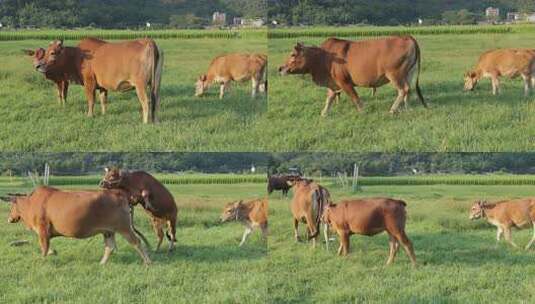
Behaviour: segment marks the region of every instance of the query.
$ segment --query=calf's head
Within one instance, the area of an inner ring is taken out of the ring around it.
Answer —
[[[468,71],[464,76],[464,90],[467,91],[473,91],[479,80],[477,76],[477,73],[472,71]]]
[[[470,212],[469,219],[471,220],[478,219],[484,217],[484,207],[486,203],[485,201],[476,201],[472,206],[470,210]]]
[[[40,71],[44,65],[45,52],[46,52],[44,48],[39,48],[35,50],[36,51],[32,50],[24,49],[23,52],[27,55],[33,58],[33,65],[36,70]]]
[[[36,70],[42,73],[45,73],[54,67],[62,56],[64,52],[63,40],[55,40],[50,43],[48,47],[44,52],[43,58],[33,65],[36,69]]]
[[[321,221],[326,224],[329,225],[331,225],[332,215],[333,210],[336,208],[336,205],[332,203],[330,203],[326,206],[325,206],[322,214]]]
[[[124,174],[121,169],[115,168],[109,168],[107,167],[103,170],[105,170],[105,174],[99,185],[102,188],[108,189],[117,188],[120,184],[124,176]]]
[[[208,87],[209,84],[208,83],[207,75],[204,74],[204,75],[199,76],[195,85],[195,96],[198,97],[202,96]]]
[[[307,73],[308,69],[308,64],[306,54],[306,47],[301,43],[297,43],[296,45],[290,54],[289,58],[286,60],[285,64],[279,67],[279,71],[280,75],[295,74],[303,74]]]
[[[239,219],[241,210],[244,205],[242,200],[240,200],[240,201],[227,204],[224,208],[222,213],[220,217],[221,222],[226,222],[230,221],[237,220]]]
[[[17,200],[20,198],[16,197],[0,197],[0,200],[11,203],[11,207],[10,212],[8,218],[8,223],[16,223],[20,221],[21,217],[21,215],[18,207]]]

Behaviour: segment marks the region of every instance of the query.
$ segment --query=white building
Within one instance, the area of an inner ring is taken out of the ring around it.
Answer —
[[[222,24],[220,25],[226,24],[226,13],[216,11],[215,13],[214,11],[212,18],[212,22],[215,24]]]

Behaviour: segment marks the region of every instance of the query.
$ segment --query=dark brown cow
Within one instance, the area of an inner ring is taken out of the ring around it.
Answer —
[[[44,73],[54,68],[65,60],[70,67],[75,69],[75,75],[81,79],[88,102],[88,116],[93,116],[93,110],[96,90],[100,89],[103,99],[108,91],[127,91],[135,89],[142,108],[144,123],[157,121],[156,114],[159,108],[159,92],[163,63],[163,53],[152,39],[140,39],[136,40],[116,43],[104,43],[92,52],[88,52],[81,48],[76,48],[78,54],[71,58],[64,50],[63,41],[54,41],[48,48],[38,70]],[[82,40],[80,44],[91,43],[100,40],[92,38]],[[149,91],[147,97],[147,87]]]
[[[46,50],[42,48],[39,48],[34,51],[32,50],[22,50],[28,55],[33,57],[33,65],[36,70],[44,74],[45,78],[53,81],[56,85],[60,104],[64,106],[66,102],[69,84],[69,83],[82,84],[82,79],[79,73],[80,68],[72,64],[74,62],[81,62],[80,56],[83,55],[89,56],[92,52],[106,42],[96,39],[85,39],[76,47],[63,47],[64,56],[59,57],[54,65],[54,66],[47,70],[44,69],[44,65]],[[101,103],[103,114],[105,111],[105,100],[103,100],[105,93],[100,94],[101,99]],[[57,54],[48,54],[49,57],[57,55]],[[57,43],[57,41],[54,41],[50,44]],[[80,50],[84,51],[81,54]]]
[[[313,240],[312,246],[316,247],[316,239],[319,233],[321,219],[321,215],[325,206],[331,201],[328,190],[312,180],[299,178],[288,181],[288,183],[293,186],[294,195],[291,205],[291,211],[293,216],[294,232],[294,237],[296,241],[299,241],[298,227],[300,221],[304,222],[307,226],[308,238]],[[324,235],[327,248],[328,250],[328,239],[327,226],[324,226]]]
[[[115,233],[121,234],[136,250],[143,259],[145,264],[149,264],[151,261],[136,235],[136,231],[133,225],[131,210],[126,192],[119,190],[89,191],[62,191],[56,188],[40,186],[28,196],[17,196],[11,198],[12,206],[8,222],[15,223],[21,220],[30,229],[38,234],[42,255],[46,256],[54,252],[50,249],[50,239],[59,236],[81,239],[88,238],[100,233],[104,236],[105,250],[100,263],[104,265],[115,248]]]
[[[351,41],[333,38],[329,38],[319,47],[306,47],[300,43],[295,46],[286,63],[279,68],[280,75],[293,74],[311,74],[313,80],[317,85],[328,88],[327,100],[321,116],[326,116],[338,94],[342,91],[349,95],[357,110],[362,112],[362,105],[354,86],[371,88],[374,90],[390,82],[398,90],[398,96],[390,110],[391,114],[397,112],[400,105],[403,101],[407,107],[408,98],[410,94],[412,78],[416,75],[415,88],[421,103],[427,108],[419,86],[419,78],[421,63],[420,49],[415,39],[409,35],[405,37],[391,37],[380,39],[360,41]]]
[[[273,175],[269,176],[268,174],[268,184],[267,188],[268,194],[270,194],[274,191],[282,191],[283,196],[287,197],[289,189],[291,188],[291,186],[288,182],[292,180],[297,177],[289,175]]]
[[[167,230],[166,235],[169,242],[169,251],[173,250],[176,238],[177,206],[171,193],[157,180],[151,175],[142,171],[138,171],[129,173],[115,168],[110,169],[106,168],[104,177],[101,183],[101,187],[108,189],[122,189],[127,191],[133,199],[133,203],[140,203],[144,209],[150,216],[153,228],[158,237],[158,243],[156,249],[158,251],[162,243],[164,235],[163,227],[167,225]]]
[[[385,231],[389,234],[390,239],[389,243],[390,247],[389,257],[387,261],[387,266],[393,262],[399,248],[399,242],[403,246],[413,265],[417,265],[412,244],[405,233],[406,211],[406,203],[402,201],[388,198],[367,198],[365,199],[346,200],[338,204],[329,204],[325,209],[322,217],[323,221],[329,225],[338,233],[340,240],[340,246],[338,250],[338,255],[347,255],[349,248],[349,236],[353,234],[358,234],[372,236]]]
[[[481,218],[485,218],[488,222],[497,227],[497,245],[501,239],[502,235],[504,235],[507,242],[514,247],[519,247],[512,241],[511,230],[514,227],[521,229],[533,228],[533,236],[525,248],[527,251],[535,241],[535,199],[531,198],[524,198],[526,199],[521,199],[502,201],[495,203],[488,203],[485,201],[478,201],[474,203],[471,209],[469,218],[473,220]]]

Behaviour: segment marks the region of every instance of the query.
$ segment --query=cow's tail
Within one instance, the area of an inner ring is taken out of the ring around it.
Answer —
[[[147,248],[151,249],[151,248],[150,244],[146,238],[140,231],[135,228],[134,223],[134,206],[132,205],[130,205],[130,212],[131,222],[130,222],[132,230],[140,237],[145,244]]]
[[[319,186],[317,190],[315,190],[312,196],[312,207],[315,212],[315,224],[314,222],[316,228],[314,233],[309,236],[309,240],[313,239],[313,238],[317,237],[320,232],[320,227],[322,215],[325,208],[329,202],[330,198],[329,192],[323,187]]]
[[[410,36],[408,37],[413,41],[415,49],[415,63],[417,66],[417,72],[415,86],[418,97],[420,101],[425,108],[429,108],[422,94],[419,84],[419,79],[421,71],[421,51],[418,43],[414,37]]]
[[[149,60],[151,60],[151,72],[150,95],[150,106],[151,118],[152,122],[157,122],[156,113],[159,109],[160,105],[160,89],[164,58],[163,49],[162,51],[153,40],[149,45]]]

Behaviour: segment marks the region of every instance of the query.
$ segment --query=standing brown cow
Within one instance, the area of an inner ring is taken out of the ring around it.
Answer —
[[[167,225],[167,230],[165,234],[169,242],[168,252],[172,250],[176,241],[177,206],[171,193],[163,185],[151,175],[142,171],[130,172],[125,172],[116,168],[105,168],[105,175],[100,185],[104,188],[109,189],[122,189],[128,192],[134,203],[140,203],[144,209],[150,216],[153,228],[158,238],[158,243],[156,249],[158,251],[162,243],[164,235],[163,227]]]
[[[252,97],[254,98],[258,92],[265,92],[267,88],[267,56],[263,54],[248,54],[235,53],[216,57],[211,63],[206,74],[201,75],[196,82],[196,91],[195,96],[202,96],[212,83],[216,83],[220,84],[220,100],[224,97],[225,90],[227,89],[231,81],[244,81],[251,80],[252,84]]]
[[[294,194],[291,206],[291,211],[293,216],[294,234],[295,241],[299,241],[298,226],[300,221],[304,222],[307,226],[308,238],[313,240],[312,246],[316,247],[316,239],[319,233],[321,219],[321,215],[325,206],[330,202],[330,195],[327,189],[312,180],[299,178],[296,178],[288,181],[288,184],[292,186]],[[324,226],[324,235],[327,248],[328,250],[328,235],[327,226]]]
[[[107,91],[119,91],[123,92],[135,89],[142,108],[144,123],[157,122],[156,113],[159,108],[159,92],[163,63],[163,52],[152,39],[140,39],[136,40],[116,43],[104,43],[92,52],[88,52],[81,48],[76,48],[77,55],[72,58],[64,51],[63,41],[55,41],[48,47],[38,70],[44,73],[55,68],[61,62],[66,61],[70,68],[75,70],[75,76],[81,79],[88,102],[88,116],[93,116],[95,93],[98,88],[101,92],[101,98],[106,98]],[[89,39],[89,44],[99,39],[88,38],[81,41],[82,45]]]
[[[47,256],[53,252],[50,247],[50,239],[59,236],[81,239],[88,238],[100,233],[104,236],[105,250],[100,263],[105,264],[116,246],[115,241],[115,233],[119,233],[134,247],[147,265],[151,262],[135,233],[127,193],[120,190],[88,191],[63,191],[50,187],[41,186],[29,195],[13,197],[10,200],[12,204],[8,222],[15,223],[21,220],[29,228],[38,234],[42,255]]]
[[[263,238],[267,241],[268,227],[268,198],[263,199],[258,199],[245,202],[241,200],[237,202],[230,203],[226,205],[220,217],[222,222],[235,221],[239,221],[246,227],[239,246],[241,247],[245,242],[248,236],[250,235],[254,228],[259,227],[261,230]]]
[[[36,70],[44,74],[45,78],[53,81],[56,85],[60,104],[64,106],[66,102],[69,84],[69,83],[82,84],[82,80],[79,74],[79,67],[71,63],[76,62],[80,62],[81,60],[80,55],[89,56],[99,47],[105,43],[104,41],[96,39],[85,39],[75,47],[63,47],[64,55],[57,59],[53,67],[44,70],[44,65],[46,50],[42,48],[39,48],[34,51],[32,50],[23,50],[23,52],[33,58],[33,65]],[[103,113],[105,112],[105,94],[101,94],[101,105]],[[57,43],[57,41],[53,41],[50,45]],[[49,56],[55,56],[58,54],[49,54]]]
[[[498,49],[485,52],[481,55],[475,68],[465,74],[465,91],[472,91],[482,78],[491,78],[492,90],[493,95],[497,95],[500,91],[500,86],[499,77],[505,76],[512,79],[521,76],[524,82],[524,92],[526,97],[529,94],[531,86],[535,87],[535,49]]]
[[[354,86],[371,88],[374,90],[390,82],[398,90],[398,96],[390,110],[391,114],[396,112],[403,101],[407,107],[411,88],[411,82],[416,73],[415,88],[421,103],[427,107],[419,86],[419,79],[421,64],[421,58],[420,49],[416,40],[410,36],[404,37],[391,37],[380,39],[360,41],[351,41],[333,38],[329,38],[319,47],[306,47],[300,43],[295,46],[286,63],[279,68],[280,75],[293,74],[311,74],[313,80],[317,85],[328,88],[326,103],[321,116],[326,116],[338,94],[343,91],[350,96],[358,112],[362,111],[362,105]]]
[[[496,203],[490,204],[485,201],[478,201],[474,203],[471,209],[469,218],[472,220],[481,218],[485,218],[488,222],[497,227],[497,245],[501,239],[502,235],[504,235],[507,242],[514,247],[519,247],[512,241],[511,228],[515,227],[519,229],[534,228],[533,236],[525,248],[527,251],[535,241],[535,199],[528,198],[506,201],[501,201]]]
[[[416,260],[412,244],[405,233],[406,209],[405,211],[406,203],[402,201],[388,198],[369,198],[365,199],[347,200],[337,204],[329,204],[325,209],[323,216],[323,221],[327,223],[338,233],[340,240],[340,245],[338,251],[338,255],[347,255],[349,250],[349,236],[353,234],[358,234],[372,236],[385,231],[389,234],[390,239],[389,244],[390,249],[389,253],[389,257],[386,264],[390,265],[393,261],[399,249],[399,242],[403,246],[413,265],[416,265]]]

